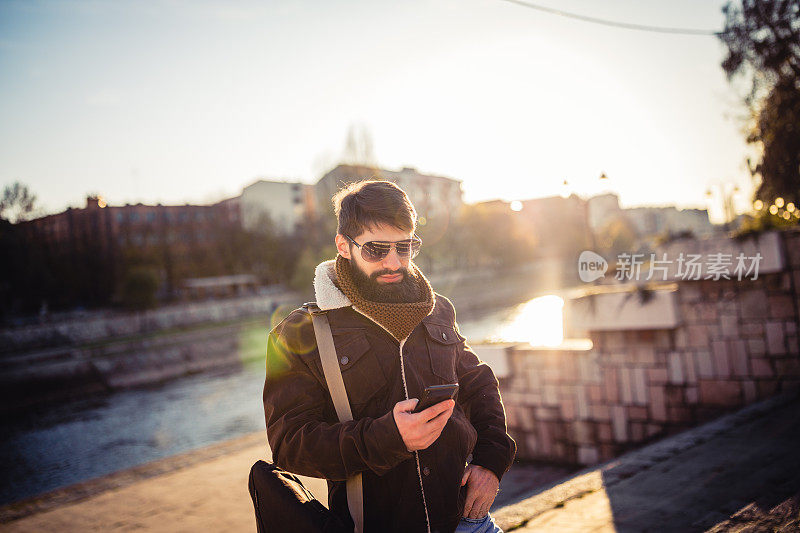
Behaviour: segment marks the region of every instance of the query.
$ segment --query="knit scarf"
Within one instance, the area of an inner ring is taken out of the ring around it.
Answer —
[[[421,321],[433,310],[435,302],[435,296],[429,282],[413,262],[409,262],[408,274],[419,283],[420,293],[424,296],[417,302],[391,303],[376,302],[363,297],[352,275],[352,267],[347,259],[339,255],[336,259],[335,267],[337,279],[337,285],[350,300],[355,308],[382,326],[394,337],[399,341],[406,338]]]

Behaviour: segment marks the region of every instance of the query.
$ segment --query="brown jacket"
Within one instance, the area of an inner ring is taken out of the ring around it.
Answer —
[[[315,282],[317,303],[328,316],[354,420],[342,424],[338,421],[322,370],[310,317],[302,310],[295,310],[268,335],[267,370],[263,397],[268,438],[275,465],[298,474],[328,479],[330,509],[352,525],[347,505],[344,479],[361,471],[363,479],[365,532],[422,531],[452,532],[462,517],[466,487],[461,488],[461,479],[467,462],[488,468],[501,478],[513,461],[517,446],[506,430],[505,416],[497,381],[490,367],[478,360],[456,328],[453,304],[438,293],[434,309],[401,344],[376,323],[357,311],[326,275],[331,261],[318,266]],[[455,410],[439,437],[429,448],[412,453],[407,450],[393,418],[392,408],[398,401],[420,397],[425,386],[455,382],[460,384]]]

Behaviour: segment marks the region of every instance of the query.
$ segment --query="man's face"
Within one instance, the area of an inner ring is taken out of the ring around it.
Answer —
[[[399,302],[413,300],[417,293],[415,283],[408,271],[410,257],[399,257],[394,246],[382,260],[370,263],[364,260],[361,255],[361,249],[355,245],[342,235],[336,235],[337,249],[341,255],[350,261],[356,281],[359,285],[363,295],[369,299],[387,302]],[[382,225],[373,229],[368,230],[357,236],[349,235],[360,245],[372,241],[385,241],[394,242],[413,238],[413,232],[404,230],[391,226]]]

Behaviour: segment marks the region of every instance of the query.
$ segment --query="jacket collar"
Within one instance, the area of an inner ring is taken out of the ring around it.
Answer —
[[[352,306],[352,303],[346,295],[333,283],[336,278],[335,267],[335,260],[329,260],[321,263],[315,269],[314,285],[316,304],[322,310],[329,310]]]

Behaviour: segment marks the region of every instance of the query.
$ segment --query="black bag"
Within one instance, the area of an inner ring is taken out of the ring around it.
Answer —
[[[346,483],[348,506],[353,525],[346,524],[318,501],[303,485],[296,475],[281,469],[260,459],[251,468],[249,486],[255,509],[258,533],[286,532],[363,533],[363,496],[362,477],[360,473],[349,478]],[[327,316],[313,303],[307,303],[302,307],[311,315],[324,374],[339,420],[343,422],[353,419]]]
[[[352,522],[345,523],[317,500],[295,475],[265,461],[257,461],[250,470],[250,492],[255,508],[258,533],[286,532],[363,533],[364,521],[364,496],[361,473],[347,478],[347,504]],[[311,316],[326,382],[339,420],[345,422],[353,419],[334,344],[328,317],[314,302],[303,304],[303,309]]]
[[[309,533],[352,533],[353,529],[348,529],[339,517],[334,514],[312,495],[296,475],[281,469],[260,459],[251,468],[249,478],[249,491],[254,505],[258,533],[280,533],[284,532]]]

